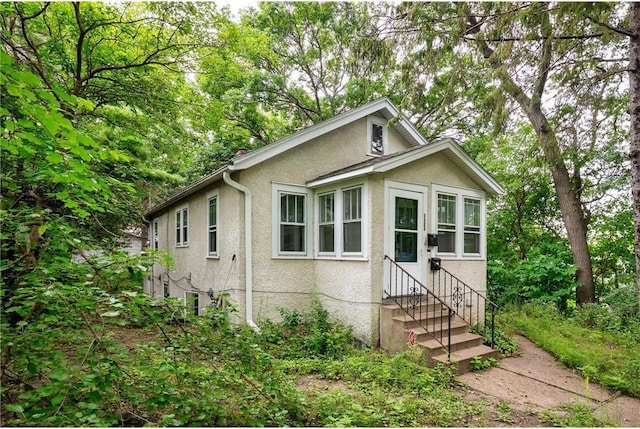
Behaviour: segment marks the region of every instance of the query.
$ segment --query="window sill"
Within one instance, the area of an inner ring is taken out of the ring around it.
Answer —
[[[465,255],[459,256],[451,254],[437,254],[434,256],[440,258],[444,261],[446,260],[457,261],[486,261],[486,257],[479,255]]]
[[[272,255],[272,259],[277,260],[312,260],[313,258],[312,256],[306,255]]]
[[[220,256],[218,255],[207,255],[206,257],[207,259],[218,260],[220,259]]]
[[[369,258],[362,256],[339,256],[319,255],[314,258],[317,260],[343,261],[347,261],[368,262]]]

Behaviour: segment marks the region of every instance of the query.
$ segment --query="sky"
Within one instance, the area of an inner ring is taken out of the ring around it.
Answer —
[[[233,14],[237,16],[239,10],[245,8],[253,6],[257,6],[259,2],[258,0],[214,0],[214,4],[215,3],[220,6],[228,6]]]

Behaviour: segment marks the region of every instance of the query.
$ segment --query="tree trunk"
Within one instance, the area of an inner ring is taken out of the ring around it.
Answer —
[[[556,137],[543,112],[539,109],[522,106],[532,123],[537,134],[544,153],[546,162],[551,172],[565,227],[569,241],[574,263],[577,268],[576,279],[579,284],[576,290],[576,300],[577,304],[591,303],[595,301],[595,286],[593,278],[593,273],[587,236],[588,220],[584,212],[578,191],[573,184],[563,159]]]
[[[554,130],[542,109],[542,98],[546,84],[552,57],[552,40],[548,12],[545,12],[541,30],[545,40],[539,64],[539,74],[532,95],[527,95],[522,87],[517,84],[513,77],[509,75],[502,61],[490,46],[481,38],[476,38],[476,44],[484,57],[494,70],[501,83],[502,90],[516,101],[528,118],[537,135],[544,154],[545,161],[551,172],[574,262],[577,268],[576,279],[579,284],[576,290],[576,302],[580,304],[595,302],[595,286],[587,236],[587,231],[589,220],[583,209],[578,186],[572,181],[567,168]],[[469,34],[480,32],[480,25],[475,16],[467,15]]]
[[[632,186],[633,212],[635,236],[636,273],[638,293],[640,302],[640,3],[631,3],[630,8],[629,27],[629,31],[632,35],[630,39],[629,62],[629,88],[630,94],[629,107],[631,128],[630,137],[630,152],[632,176]]]

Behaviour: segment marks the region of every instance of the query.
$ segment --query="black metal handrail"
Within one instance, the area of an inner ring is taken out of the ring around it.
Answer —
[[[447,354],[447,360],[450,360],[451,338],[451,324],[455,311],[437,296],[389,257],[385,254],[384,259],[389,260],[389,292],[385,291],[387,297],[394,301],[397,305],[446,350]],[[427,318],[430,312],[432,317]]]
[[[487,326],[487,306],[489,307],[491,318],[490,322],[491,338],[491,347],[493,348],[495,344],[495,316],[498,310],[498,306],[482,294],[471,287],[451,273],[442,267],[440,261],[432,259],[431,264],[432,280],[431,285],[434,293],[444,301],[448,303],[448,306],[454,310],[456,314],[471,326],[478,324],[482,321],[485,333]]]

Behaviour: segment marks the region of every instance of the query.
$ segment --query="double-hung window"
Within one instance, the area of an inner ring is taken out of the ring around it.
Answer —
[[[303,187],[273,184],[273,206],[274,220],[273,224],[274,246],[274,256],[281,257],[305,257],[309,255],[308,249],[310,240],[308,223],[310,218],[309,213],[310,211],[308,190]]]
[[[153,222],[153,249],[158,250],[159,248],[159,224],[157,220]]]
[[[481,203],[479,199],[464,197],[464,254],[480,254],[481,228],[480,220],[481,214]]]
[[[321,194],[318,198],[318,206],[319,218],[318,222],[319,236],[318,238],[319,254],[333,254],[335,249],[335,192]]]
[[[198,293],[190,292],[185,292],[185,305],[187,314],[191,314],[197,316],[199,315],[199,297]]]
[[[438,254],[471,257],[478,257],[484,254],[483,246],[485,241],[483,223],[485,206],[483,193],[477,191],[441,186],[434,186],[435,192],[435,202],[438,238]]]
[[[207,233],[208,239],[207,256],[218,256],[218,194],[211,194],[208,199],[208,220]]]
[[[356,187],[342,191],[343,201],[343,234],[342,241],[344,253],[361,253],[362,249],[362,187]]]
[[[188,245],[188,207],[181,207],[175,212],[176,218],[176,246],[179,247]]]
[[[363,205],[363,184],[334,190],[318,194],[317,199],[318,212],[317,217],[317,256],[348,257],[363,256],[363,249],[364,235],[363,228],[364,224],[363,217],[365,213]]]
[[[454,195],[438,194],[437,210],[438,216],[438,252],[443,253],[455,253],[456,235],[456,201],[457,197]]]

